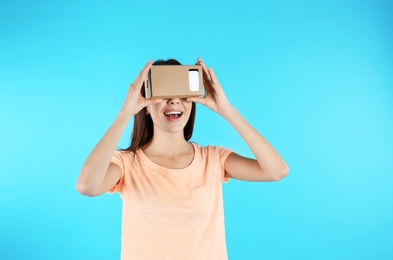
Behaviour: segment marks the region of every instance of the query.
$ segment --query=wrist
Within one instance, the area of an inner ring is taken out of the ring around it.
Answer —
[[[235,115],[237,112],[236,108],[229,104],[225,107],[221,108],[218,112],[218,114],[219,114],[223,117],[228,120],[231,116]]]
[[[130,106],[126,104],[124,104],[121,108],[119,112],[119,115],[123,115],[129,118],[130,118],[139,112],[134,110],[136,110],[136,108],[131,106]]]
[[[124,108],[121,108],[117,116],[117,119],[120,120],[126,120],[128,121],[133,115],[132,113],[123,107]]]

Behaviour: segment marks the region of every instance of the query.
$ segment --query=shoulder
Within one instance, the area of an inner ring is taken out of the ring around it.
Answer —
[[[121,150],[115,150],[113,156],[125,158],[130,158],[134,157],[136,153],[132,152],[133,151]]]
[[[201,158],[208,159],[219,159],[226,158],[231,152],[232,154],[232,150],[219,146],[212,145],[202,146],[199,145],[195,143],[191,143],[194,145],[196,153],[199,153],[201,157]]]
[[[136,153],[129,151],[119,150],[115,150],[112,158],[112,162],[113,162],[117,164],[121,163],[122,165],[127,164],[127,162],[132,161],[135,157]]]

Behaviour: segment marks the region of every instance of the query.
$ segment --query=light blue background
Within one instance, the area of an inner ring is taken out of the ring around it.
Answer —
[[[393,259],[393,47],[392,20],[393,2],[380,0],[336,1],[153,1],[1,1],[0,14],[0,259],[118,259],[120,249],[121,201],[118,195],[105,195],[95,198],[83,197],[74,190],[75,182],[85,158],[109,126],[119,110],[128,87],[148,59],[176,58],[184,64],[193,64],[198,56],[213,67],[230,100],[250,123],[271,142],[291,167],[290,175],[279,183],[247,183],[233,180],[224,185],[227,242],[229,259]],[[196,128],[192,140],[202,145],[213,144],[230,148],[246,156],[251,156],[249,150],[229,124],[209,110],[198,105]],[[131,130],[129,126],[118,146],[126,147]]]

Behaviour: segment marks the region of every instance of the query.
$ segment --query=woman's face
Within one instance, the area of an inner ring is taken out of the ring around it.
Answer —
[[[151,116],[154,126],[154,131],[161,130],[172,133],[183,132],[184,128],[187,123],[191,113],[192,107],[192,102],[185,99],[177,98],[172,98],[166,99],[164,101],[157,104],[147,106],[147,111]]]

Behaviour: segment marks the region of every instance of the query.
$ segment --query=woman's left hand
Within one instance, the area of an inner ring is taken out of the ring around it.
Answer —
[[[221,86],[216,77],[212,68],[211,67],[208,69],[199,57],[196,64],[202,66],[203,74],[203,82],[205,89],[205,95],[202,97],[191,97],[187,98],[187,101],[195,102],[203,105],[207,107],[221,115],[224,115],[225,113],[231,106]]]
[[[243,157],[235,153],[231,153],[228,157],[224,166],[226,173],[226,177],[234,178],[239,180],[252,181],[277,181],[285,177],[289,170],[285,162],[281,157],[262,135],[257,132],[236,110],[228,101],[224,92],[214,73],[212,68],[207,69],[202,61],[199,57],[196,65],[201,65],[203,70],[203,81],[206,91],[204,97],[193,97],[187,98],[187,100],[202,104],[224,117],[237,131],[246,143],[254,155],[256,160]]]

